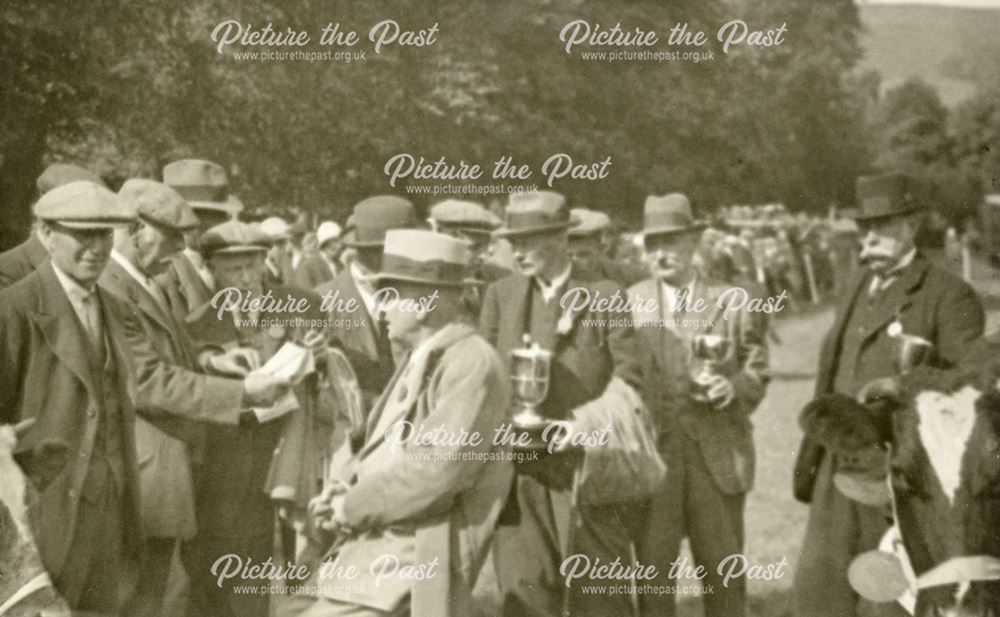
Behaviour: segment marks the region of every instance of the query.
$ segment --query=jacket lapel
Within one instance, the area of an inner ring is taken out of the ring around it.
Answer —
[[[878,303],[877,310],[869,326],[866,338],[871,336],[884,326],[888,324],[909,307],[912,302],[912,295],[922,284],[930,264],[925,260],[917,257],[892,285],[884,291],[885,297]],[[865,289],[858,292],[864,293]]]
[[[102,283],[106,283],[109,290],[113,292],[117,292],[125,299],[136,305],[148,316],[156,322],[166,331],[172,332],[173,328],[164,312],[166,307],[161,308],[157,302],[141,284],[137,281],[119,264],[112,259],[106,269]]]
[[[55,355],[76,375],[89,391],[93,392],[95,386],[92,372],[87,363],[85,350],[87,344],[79,323],[75,316],[75,312],[50,265],[38,269],[40,282],[38,304],[33,318]]]

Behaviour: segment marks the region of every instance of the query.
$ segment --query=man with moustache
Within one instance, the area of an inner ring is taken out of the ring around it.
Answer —
[[[856,221],[860,231],[862,267],[849,284],[820,352],[816,395],[836,392],[856,397],[870,381],[897,376],[898,343],[894,339],[894,330],[921,337],[933,344],[930,364],[946,368],[956,363],[984,332],[983,306],[972,288],[953,274],[930,263],[913,244],[922,215],[907,177],[898,173],[857,178],[859,209]],[[864,551],[875,549],[888,526],[888,507],[865,505],[846,496],[855,491],[838,478],[838,470],[847,465],[806,437],[801,445],[795,467],[794,488],[796,499],[811,504],[807,528],[795,578],[795,611],[801,617],[850,617],[856,615],[906,615],[897,604],[872,605],[858,596],[848,582],[847,571],[853,558]]]
[[[127,376],[130,350],[124,336],[127,307],[97,283],[112,250],[112,228],[135,221],[135,209],[106,188],[90,181],[74,181],[45,193],[34,206],[39,238],[50,257],[48,262],[0,294],[0,424],[15,424],[32,418],[35,424],[18,443],[17,452],[28,452],[49,442],[65,445],[69,463],[47,483],[26,470],[39,492],[37,501],[29,505],[29,518],[44,565],[59,592],[75,611],[109,615],[119,615],[123,599],[130,594],[141,540],[138,479],[134,435],[134,415]]]
[[[545,191],[512,195],[506,213],[506,224],[496,232],[510,240],[519,271],[489,286],[484,296],[480,325],[486,339],[495,345],[504,359],[509,361],[511,350],[523,347],[526,334],[540,347],[553,352],[548,394],[538,411],[545,418],[574,420],[574,410],[604,395],[607,390],[636,387],[640,380],[640,368],[631,328],[608,325],[615,315],[590,308],[568,312],[559,300],[568,290],[579,288],[606,298],[620,291],[612,282],[599,279],[572,266],[569,256],[567,231],[572,225],[563,195]],[[633,610],[628,595],[587,594],[576,585],[567,591],[560,570],[564,559],[578,553],[607,564],[617,559],[624,563],[632,562],[631,529],[637,504],[629,502],[574,507],[572,486],[575,470],[580,463],[580,452],[566,449],[519,466],[517,479],[499,528],[495,548],[504,615],[561,615],[565,609],[575,616],[631,615]]]
[[[209,301],[214,293],[215,283],[199,247],[199,240],[202,234],[213,227],[236,217],[243,208],[241,202],[229,193],[228,176],[221,166],[210,161],[193,159],[185,159],[167,164],[163,170],[163,182],[179,193],[188,203],[199,219],[198,227],[185,233],[185,248],[172,258],[170,267],[158,276],[158,281],[167,294],[176,316],[182,322],[194,310]]]
[[[415,227],[417,222],[413,206],[407,199],[384,195],[365,198],[354,207],[350,225],[344,239],[344,245],[355,252],[355,259],[332,280],[316,288],[316,293],[329,301],[328,319],[335,324],[350,324],[346,327],[333,327],[329,333],[331,342],[342,349],[357,375],[364,400],[364,409],[369,409],[384,389],[396,368],[392,345],[387,336],[384,311],[378,306],[379,300],[372,276],[380,270],[385,235],[388,230]],[[363,437],[364,426],[350,426],[350,438],[358,445]]]
[[[502,359],[462,316],[462,289],[476,282],[468,277],[470,254],[465,242],[425,230],[391,230],[386,233],[383,269],[377,276],[378,284],[397,290],[401,301],[387,306],[388,335],[408,354],[370,415],[364,444],[342,475],[313,505],[322,525],[340,536],[330,557],[341,569],[355,568],[360,575],[349,581],[319,578],[320,598],[300,616],[318,617],[341,615],[425,615],[463,617],[475,614],[471,593],[481,568],[513,475],[510,462],[497,457],[502,447],[493,444],[491,437],[507,418],[510,390]],[[417,426],[439,427],[448,445],[402,441],[399,429],[405,421]],[[399,576],[376,577],[386,556],[399,558]],[[413,567],[426,567],[427,577],[414,581],[400,574]],[[459,435],[479,435],[478,442],[458,440]]]
[[[705,225],[694,220],[689,200],[679,192],[663,196],[650,196],[645,202],[643,241],[651,277],[629,288],[639,348],[643,356],[645,382],[643,391],[658,426],[658,448],[667,465],[667,476],[649,506],[638,550],[639,563],[657,566],[657,585],[677,585],[667,574],[680,554],[681,542],[687,536],[695,562],[707,572],[703,580],[712,590],[702,595],[706,617],[741,617],[746,614],[744,578],[735,578],[724,585],[718,567],[728,556],[744,553],[744,506],[754,480],[755,457],[750,416],[763,398],[768,381],[768,353],[764,315],[743,310],[727,312],[719,308],[720,298],[732,288],[727,282],[711,279],[693,263]],[[702,371],[692,351],[694,344],[708,336],[722,337],[731,350],[709,370]],[[672,595],[640,595],[643,615],[675,615],[677,599]]]
[[[37,225],[33,225],[29,237],[19,245],[0,254],[0,289],[7,287],[28,275],[48,259],[48,254],[40,239]],[[97,175],[83,168],[70,164],[56,163],[48,166],[36,181],[39,197],[54,188],[74,181],[85,180],[101,185],[105,184]]]
[[[333,419],[317,417],[330,408],[315,396],[317,374],[312,373],[292,387],[293,400],[283,416],[261,418],[249,408],[260,404],[245,400],[238,424],[214,424],[208,425],[203,470],[196,491],[197,534],[185,549],[184,561],[192,580],[192,614],[202,617],[251,617],[268,615],[268,595],[239,593],[235,587],[250,584],[269,584],[265,578],[235,578],[218,585],[211,569],[217,560],[231,554],[259,565],[274,553],[275,505],[292,504],[313,495],[302,496],[300,479],[305,478],[311,461],[301,462],[302,457],[316,452],[304,445],[287,450],[284,444],[289,439],[301,445],[303,431],[318,441],[328,441]],[[248,370],[265,365],[286,343],[293,342],[311,351],[317,365],[322,366],[327,348],[325,337],[312,326],[322,318],[317,297],[310,293],[282,286],[268,288],[275,299],[305,299],[306,310],[265,312],[224,305],[221,300],[198,307],[188,319],[188,330],[204,356],[210,349],[244,353]],[[199,243],[219,290],[239,290],[245,300],[253,301],[264,293],[264,257],[271,241],[257,226],[232,220],[207,230]],[[288,533],[283,548],[286,559],[293,559]],[[303,466],[290,469],[286,462],[289,455]],[[275,490],[286,485],[288,490],[279,494]]]
[[[145,544],[139,576],[142,583],[124,611],[130,616],[160,615],[176,542],[192,539],[196,529],[194,493],[195,475],[204,455],[206,422],[236,425],[245,404],[270,404],[279,387],[272,378],[256,373],[241,380],[201,374],[192,343],[172,313],[167,298],[153,278],[170,265],[170,258],[184,246],[183,233],[197,225],[198,219],[180,195],[165,185],[151,180],[129,179],[121,188],[118,196],[136,208],[138,220],[126,228],[117,228],[110,261],[99,282],[127,303],[131,310],[124,332],[131,349],[130,358],[134,379],[136,415],[136,446],[140,469],[141,507]]]

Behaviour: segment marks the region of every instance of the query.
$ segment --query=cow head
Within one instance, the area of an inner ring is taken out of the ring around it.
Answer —
[[[861,395],[864,404],[843,395],[828,395],[811,402],[803,412],[802,428],[837,455],[850,459],[876,461],[866,472],[877,475],[879,465],[885,470],[886,455],[875,459],[863,457],[866,452],[881,451],[888,455],[889,483],[896,521],[917,580],[916,617],[1000,617],[1000,504],[1000,362],[992,361],[971,369],[949,370],[918,368],[897,381],[882,382]]]
[[[11,426],[0,426],[0,614],[11,617],[44,615],[49,616],[69,616],[69,608],[57,594],[48,580],[28,524],[28,504],[35,497],[33,487],[24,475],[12,455],[17,438]]]

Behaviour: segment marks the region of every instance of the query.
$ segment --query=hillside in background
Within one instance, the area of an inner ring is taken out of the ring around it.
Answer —
[[[865,54],[862,64],[881,73],[883,90],[897,85],[909,77],[917,76],[936,87],[945,105],[952,106],[973,95],[977,83],[1000,80],[1000,10],[961,8],[920,5],[885,5],[862,2],[859,7],[863,29],[861,41]]]

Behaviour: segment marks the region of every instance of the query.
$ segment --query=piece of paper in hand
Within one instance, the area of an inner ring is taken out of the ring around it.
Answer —
[[[272,376],[279,377],[290,385],[296,385],[306,376],[315,371],[315,360],[311,351],[292,342],[287,342],[259,369],[262,373]],[[299,407],[298,402],[293,391],[289,390],[270,407],[256,407],[252,408],[259,422],[264,423],[281,417]]]

